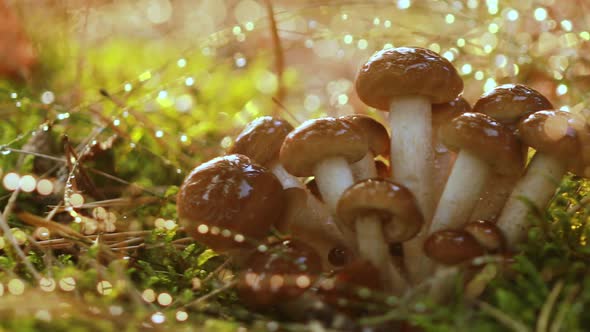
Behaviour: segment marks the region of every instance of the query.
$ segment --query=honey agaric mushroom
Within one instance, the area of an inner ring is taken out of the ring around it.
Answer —
[[[517,183],[500,215],[497,224],[506,237],[508,250],[514,250],[517,244],[525,238],[529,227],[529,223],[526,216],[529,210],[529,205],[522,200],[526,199],[530,204],[541,208],[545,207],[550,200],[567,170],[583,172],[585,163],[580,163],[581,153],[588,143],[589,129],[584,118],[573,113],[562,111],[539,111],[530,115],[519,124],[519,131],[522,141],[537,151],[528,166],[524,175]]]
[[[486,251],[491,252],[495,252],[502,251],[505,245],[505,240],[501,230],[497,226],[495,223],[489,221],[483,220],[477,220],[466,223],[463,230],[473,236],[477,241]]]
[[[269,116],[263,116],[251,121],[241,132],[228,152],[230,154],[240,154],[248,156],[257,163],[270,169],[279,180],[284,188],[296,187],[301,188],[305,188],[300,180],[286,171],[279,160],[279,155],[280,149],[285,138],[294,128],[288,122],[282,119]]]
[[[328,270],[341,267],[353,259],[355,254],[354,243],[347,243],[342,233],[335,223],[334,218],[325,205],[314,196],[309,194],[306,190],[298,188],[285,188],[286,206],[285,212],[281,220],[276,226],[279,231],[289,234],[294,238],[303,241],[315,249],[321,259],[324,269]]]
[[[457,116],[463,113],[471,111],[471,106],[462,96],[448,103],[438,104],[432,105],[432,142],[434,154],[433,166],[434,168],[433,191],[435,206],[442,193],[456,157],[456,153],[444,145],[439,132],[440,128]]]
[[[424,244],[424,248],[426,255],[436,263],[452,267],[446,268],[438,267],[435,273],[429,289],[429,295],[432,300],[438,302],[448,297],[453,285],[454,280],[461,271],[455,266],[468,261],[485,254],[485,250],[471,234],[465,231],[453,230],[442,230],[433,233],[427,238]]]
[[[379,270],[370,262],[366,260],[356,260],[347,265],[332,276],[319,281],[318,293],[325,302],[341,310],[351,313],[362,311],[366,309],[366,301],[368,296],[363,296],[360,294],[372,292],[380,293],[384,286],[379,277]]]
[[[377,109],[389,111],[389,128],[391,132],[391,151],[394,173],[393,180],[407,187],[415,195],[425,219],[430,220],[433,209],[432,184],[432,143],[431,104],[447,103],[455,99],[463,91],[463,83],[457,71],[449,61],[436,53],[427,49],[414,47],[401,47],[382,50],[373,55],[362,67],[357,76],[355,85],[358,96],[366,104]]]
[[[497,87],[486,93],[481,96],[473,107],[473,111],[486,114],[505,125],[511,130],[515,130],[520,120],[534,112],[544,110],[553,109],[552,104],[539,92],[531,88],[521,84],[505,84]],[[511,176],[498,174],[494,174],[490,176],[480,199],[471,217],[472,220],[480,219],[491,220],[495,220],[499,215],[518,179],[522,176],[522,172],[516,172]],[[527,157],[528,147],[523,144],[523,153],[525,158]]]
[[[354,183],[353,178],[349,164],[362,159],[368,151],[368,142],[365,133],[351,122],[333,118],[321,118],[306,121],[294,130],[286,137],[280,152],[280,161],[288,172],[298,177],[313,176],[323,199],[332,212],[335,212],[340,197],[345,190]]]
[[[472,235],[465,231],[451,230],[443,230],[432,233],[425,242],[424,247],[426,255],[433,260],[438,263],[446,265],[454,265],[459,264],[480,256],[484,254],[484,249]]]
[[[340,118],[352,122],[364,131],[367,136],[369,148],[369,150],[365,156],[360,160],[350,165],[353,174],[353,178],[357,181],[377,177],[378,175],[374,159],[380,155],[385,158],[389,159],[390,149],[390,140],[386,128],[380,123],[374,119],[365,115],[356,114],[342,117]]]
[[[406,289],[407,283],[398,268],[393,265],[389,252],[389,243],[407,241],[418,233],[423,223],[422,215],[411,192],[405,187],[383,179],[368,179],[357,183],[345,191],[339,202],[337,210],[339,221],[356,230],[358,248],[360,257],[368,260],[380,269],[382,280],[392,292],[400,294]]]
[[[269,245],[268,249],[263,252],[257,251],[248,258],[246,262],[247,270],[241,273],[238,282],[237,288],[240,299],[246,304],[254,308],[267,309],[271,307],[280,306],[287,302],[296,300],[314,284],[321,272],[320,258],[314,250],[302,241],[292,239]]]
[[[512,131],[508,129],[487,115],[467,112],[455,118],[441,129],[441,133],[444,143],[451,149],[460,150],[435,212],[430,230],[430,234],[443,229],[462,227],[468,220],[479,198],[487,178],[491,174],[492,169],[501,174],[512,174],[518,172],[523,162],[520,145]]]
[[[193,169],[185,179],[180,188],[177,199],[177,208],[179,221],[193,238],[218,252],[241,256],[237,254],[244,249],[254,246],[254,242],[264,240],[272,225],[276,223],[284,212],[285,200],[281,184],[270,171],[254,163],[246,156],[235,154],[216,158],[204,163]]]

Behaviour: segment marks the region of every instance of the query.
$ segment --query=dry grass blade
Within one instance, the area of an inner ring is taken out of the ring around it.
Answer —
[[[557,299],[563,288],[564,283],[561,279],[553,288],[549,294],[540,312],[537,322],[536,332],[547,332],[547,330],[551,314],[554,307]]]

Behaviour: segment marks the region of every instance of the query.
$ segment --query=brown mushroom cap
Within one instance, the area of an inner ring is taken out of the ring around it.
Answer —
[[[312,248],[300,241],[294,239],[283,241],[272,245],[264,252],[257,251],[245,262],[248,269],[240,274],[237,289],[241,300],[249,306],[257,308],[267,308],[283,302],[293,300],[299,296],[313,285],[321,272],[320,258]]]
[[[484,249],[471,234],[464,231],[448,230],[443,230],[431,234],[426,240],[424,244],[424,250],[427,256],[437,262],[442,264],[451,265],[459,264],[466,261],[480,256],[484,254]]]
[[[328,118],[313,119],[306,121],[290,133],[286,138],[282,146],[280,153],[280,160],[286,170],[293,175],[302,177],[313,175],[314,168],[317,163],[327,158],[336,157],[341,157],[345,159],[350,163],[356,162],[364,157],[368,150],[368,144],[367,137],[363,131],[351,122],[328,117]]]
[[[568,159],[578,155],[582,150],[582,143],[580,140],[582,132],[588,130],[588,127],[583,119],[570,112],[549,110],[535,112],[522,120],[519,125],[519,134],[524,143],[538,151]]]
[[[550,101],[539,92],[527,86],[520,84],[504,84],[495,88],[481,96],[474,106],[472,111],[486,114],[503,124],[509,125],[516,124],[522,118],[536,111],[543,110],[552,109],[553,107]]]
[[[293,128],[289,123],[282,119],[269,116],[264,116],[255,119],[246,126],[238,136],[228,152],[230,154],[241,154],[249,157],[260,165],[267,166],[276,159],[278,161],[280,149],[284,139]]]
[[[338,204],[337,214],[341,222],[349,225],[354,229],[353,225],[357,220],[357,218],[371,214],[376,215],[382,220],[384,227],[389,229],[386,233],[388,242],[400,242],[408,240],[418,233],[423,223],[423,218],[413,195],[408,189],[403,186],[387,180],[381,179],[368,179],[359,182],[347,189],[343,194]],[[395,225],[387,225],[395,218]]]
[[[471,107],[469,103],[462,97],[458,97],[450,102],[446,103],[432,105],[432,118],[433,128],[437,128],[446,123],[450,121],[454,118],[462,114],[462,113],[471,112]]]
[[[497,227],[495,223],[485,220],[478,220],[476,221],[468,222],[463,228],[464,231],[472,235],[482,247],[489,251],[502,251],[505,245],[505,241],[504,236],[501,230]]]
[[[264,239],[272,225],[278,221],[283,212],[285,203],[282,186],[273,174],[264,168],[252,162],[248,157],[241,155],[230,155],[216,158],[202,164],[191,171],[182,184],[177,199],[177,208],[179,220],[186,230],[193,238],[219,252],[226,252],[233,249],[252,245],[251,240],[260,240]]]
[[[372,56],[361,68],[356,79],[356,90],[359,97],[364,103],[372,107],[383,110],[389,110],[391,100],[397,96],[416,95],[424,96],[430,99],[432,103],[437,104],[449,102],[455,99],[463,91],[463,81],[453,66],[448,60],[436,53],[427,49],[415,47],[401,47],[381,50]]]
[[[513,174],[522,170],[523,161],[524,162],[520,143],[511,130],[484,114],[467,112],[460,115],[447,124],[442,127],[440,133],[444,144],[452,149],[459,150],[463,149],[477,156],[491,165],[495,172],[502,174]]]
[[[369,148],[375,156],[381,155],[387,157],[390,153],[390,147],[391,141],[386,128],[381,123],[366,115],[356,114],[352,115],[344,116],[340,119],[343,119],[352,122],[364,131],[367,136]]]
[[[366,298],[361,297],[358,292],[362,289],[374,291],[379,291],[383,289],[379,271],[373,264],[366,260],[356,260],[340,270],[332,277],[324,279],[319,282],[319,288],[318,292],[325,302],[338,307],[346,306],[351,309],[361,302],[366,307]]]

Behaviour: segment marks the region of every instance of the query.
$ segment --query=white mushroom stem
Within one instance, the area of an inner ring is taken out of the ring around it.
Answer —
[[[462,149],[458,154],[432,220],[429,228],[424,227],[417,237],[408,242],[404,243],[404,249],[406,268],[412,282],[417,283],[423,281],[432,274],[435,264],[424,254],[417,254],[417,250],[422,249],[424,242],[429,235],[437,231],[444,229],[460,228],[467,222],[477,202],[484,185],[491,171],[489,165],[469,152]]]
[[[375,165],[374,156],[373,152],[369,151],[362,159],[350,165],[354,180],[358,181],[377,177],[377,170]]]
[[[471,214],[478,201],[487,179],[491,173],[491,168],[487,163],[471,153],[465,150],[461,150],[458,155],[437,207],[429,230],[430,234],[443,229],[457,229],[461,227],[468,221]]]
[[[330,157],[332,158],[327,158],[316,164],[314,171],[315,180],[319,191],[324,201],[328,206],[334,215],[336,212],[338,202],[344,191],[349,187],[354,184],[353,176],[349,165],[345,159],[341,157]]]
[[[431,102],[427,97],[417,96],[396,97],[390,102],[389,123],[391,131],[391,146],[392,166],[394,170],[393,180],[405,186],[413,193],[424,216],[425,220],[430,220],[433,208],[432,191],[433,166],[431,110]]]
[[[396,294],[401,295],[407,289],[408,283],[394,264],[390,256],[389,249],[384,237],[382,223],[379,217],[375,215],[370,214],[357,218],[355,222],[359,254],[362,257],[370,261],[374,266],[378,268],[381,273],[381,279],[388,290]]]
[[[529,211],[529,206],[525,200],[537,207],[544,208],[553,196],[562,178],[566,172],[566,166],[562,160],[547,154],[541,153],[536,153],[530,163],[524,176],[519,180],[511,194],[498,220],[497,225],[503,232],[506,238],[507,249],[515,250],[517,244],[526,236],[529,225],[527,218],[527,214]]]
[[[275,175],[282,185],[283,189],[291,188],[293,187],[305,189],[305,185],[300,181],[300,179],[294,176],[286,171],[282,164],[277,161],[270,164],[270,168],[271,172]]]
[[[495,173],[489,177],[486,183],[485,188],[469,220],[482,220],[495,221],[498,217],[506,203],[507,200],[522,174],[518,173],[514,175],[504,175]]]
[[[433,200],[435,207],[439,201],[457,156],[457,154],[449,149],[440,142],[434,142],[434,159],[433,166],[434,170],[433,177]]]

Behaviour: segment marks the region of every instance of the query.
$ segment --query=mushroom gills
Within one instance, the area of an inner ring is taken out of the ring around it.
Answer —
[[[405,279],[397,268],[394,266],[389,253],[389,248],[383,235],[382,222],[377,214],[367,214],[369,215],[357,217],[355,224],[359,249],[359,255],[365,258],[377,267],[382,272],[381,279],[388,289],[396,294],[403,294],[408,285]]]
[[[534,156],[529,165],[525,174],[516,185],[509,198],[498,220],[497,225],[503,232],[506,239],[507,248],[512,251],[516,246],[526,235],[528,224],[526,216],[529,211],[529,205],[523,199],[527,200],[531,204],[538,207],[545,207],[548,203],[559,185],[561,179],[566,172],[566,166],[563,160],[557,157],[542,153],[537,152]]]

